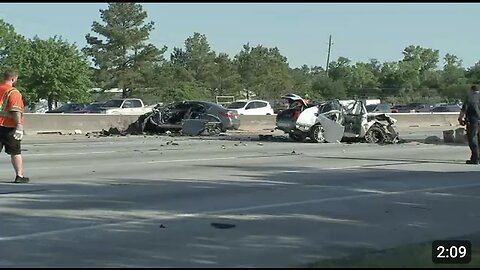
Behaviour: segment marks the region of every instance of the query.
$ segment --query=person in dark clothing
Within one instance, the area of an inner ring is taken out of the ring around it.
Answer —
[[[473,85],[471,88],[471,93],[468,95],[463,104],[459,115],[458,120],[461,125],[466,125],[467,136],[469,145],[471,151],[471,155],[470,159],[465,162],[468,164],[479,164],[479,132],[480,110],[480,92],[477,86]]]

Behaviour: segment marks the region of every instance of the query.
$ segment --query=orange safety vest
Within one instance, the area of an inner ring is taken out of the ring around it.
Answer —
[[[19,92],[18,90],[13,87],[6,91],[4,95],[0,97],[0,126],[14,128],[16,127],[16,123],[14,119],[13,114],[7,109],[11,109],[12,108],[7,108],[8,102],[10,96],[14,91]],[[23,108],[18,107],[14,107],[17,109],[22,112],[23,112]],[[22,121],[23,123],[23,118]]]

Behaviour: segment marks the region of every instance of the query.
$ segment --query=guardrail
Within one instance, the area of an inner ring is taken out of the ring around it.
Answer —
[[[93,114],[37,114],[25,113],[25,130],[26,134],[32,134],[44,132],[72,132],[76,130],[80,130],[84,133],[94,131],[99,131],[113,127],[121,129],[125,129],[132,123],[138,119],[139,115],[115,115]],[[392,113],[391,116],[398,120],[397,125],[400,128],[420,128],[443,127],[451,129],[458,126],[457,119],[458,113]],[[256,131],[275,128],[275,116],[245,116],[240,116],[241,124],[240,129],[250,131]]]

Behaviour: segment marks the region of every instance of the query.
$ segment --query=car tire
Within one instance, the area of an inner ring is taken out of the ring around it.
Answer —
[[[323,126],[319,125],[321,124],[316,124],[310,129],[309,136],[312,142],[317,143],[324,143],[326,140],[324,134]]]
[[[365,140],[367,143],[376,144],[381,144],[385,142],[386,140],[386,134],[384,130],[380,127],[376,125],[374,125],[366,132],[365,136]]]

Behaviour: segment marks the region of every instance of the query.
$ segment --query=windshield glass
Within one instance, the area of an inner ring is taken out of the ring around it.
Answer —
[[[117,108],[121,106],[123,102],[123,100],[112,100],[108,101],[104,104],[103,103],[102,107],[113,107]]]
[[[228,109],[239,109],[245,107],[245,105],[248,103],[246,102],[234,102],[227,106]]]
[[[367,112],[371,112],[374,111],[377,106],[378,105],[367,105],[366,108]]]

